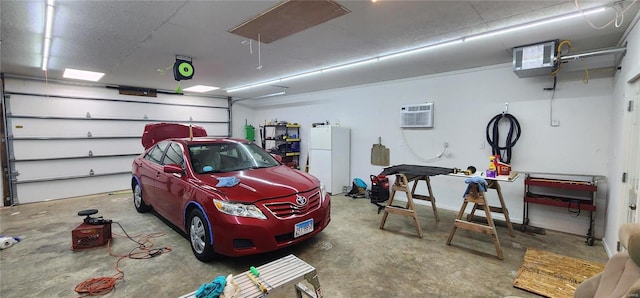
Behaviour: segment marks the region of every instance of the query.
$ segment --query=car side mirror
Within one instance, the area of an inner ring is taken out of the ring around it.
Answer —
[[[278,162],[282,164],[282,156],[275,154],[271,154]]]
[[[183,170],[180,165],[174,164],[167,164],[169,165],[164,165],[163,170],[166,173],[170,173],[183,174]]]

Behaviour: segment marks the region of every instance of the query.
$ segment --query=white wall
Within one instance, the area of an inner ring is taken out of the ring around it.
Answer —
[[[512,165],[515,170],[523,171],[599,175],[608,175],[612,110],[613,79],[609,78],[592,79],[585,85],[580,75],[560,75],[553,103],[554,119],[561,121],[559,127],[551,127],[549,123],[549,109],[552,92],[542,90],[553,85],[550,76],[520,79],[512,72],[510,63],[495,66],[326,91],[254,101],[253,113],[240,114],[241,110],[234,109],[233,119],[251,118],[254,126],[274,118],[302,124],[301,135],[303,140],[301,160],[305,160],[308,140],[304,140],[312,123],[327,121],[351,128],[351,176],[368,180],[369,175],[378,173],[384,168],[370,165],[370,149],[380,135],[383,144],[391,149],[391,164],[411,164],[466,168],[469,164],[484,170],[492,150],[485,143],[485,129],[489,120],[495,115],[503,111],[505,102],[509,102],[509,112],[518,119],[522,128],[522,135],[513,152]],[[578,234],[586,234],[588,217],[573,218],[562,208],[539,208],[532,214],[531,225],[556,229]],[[399,129],[400,105],[422,103],[428,101],[434,102],[435,121],[433,129]],[[437,176],[431,179],[438,207],[453,210],[459,209],[465,185],[461,178]],[[514,182],[501,184],[513,222],[522,222],[523,178]],[[444,142],[448,142],[450,156],[434,162],[425,162],[441,152]],[[234,121],[234,132],[241,123]],[[596,229],[596,236],[602,236],[601,229]],[[495,200],[495,193],[490,193],[490,200]]]
[[[254,121],[254,113],[253,109],[249,108],[245,105],[238,104],[239,103],[232,103],[230,108],[232,112],[231,117],[231,121],[233,124],[231,128],[232,129],[231,136],[238,138],[245,138],[245,122],[248,124],[253,125],[255,129],[256,139],[256,143],[260,144],[259,128],[259,124]]]

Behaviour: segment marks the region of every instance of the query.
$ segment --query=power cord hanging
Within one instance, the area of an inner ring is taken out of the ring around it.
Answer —
[[[572,50],[576,50],[572,45],[570,40],[562,40],[558,45],[556,49],[558,54],[555,61],[555,68],[553,69],[551,74],[554,79],[555,80],[563,65],[561,58]],[[584,72],[583,83],[587,84],[589,80],[589,70],[587,65],[584,59],[580,59],[580,60],[584,67]],[[567,50],[566,53],[562,53],[562,48],[566,46]],[[546,88],[544,90],[552,90]],[[554,83],[554,89],[555,87],[555,81]]]
[[[572,210],[572,203],[574,200],[572,200],[568,202],[568,212],[570,216],[574,217],[578,217],[581,213],[580,204],[579,200],[575,200],[576,204],[577,206],[575,210]]]
[[[567,46],[567,54],[573,49],[574,49],[571,44],[571,41],[567,40],[562,40],[558,45],[556,50],[558,54],[557,58],[556,59],[556,66],[554,70],[553,70],[551,74],[554,78],[559,73],[562,67],[561,57],[563,56],[562,50],[563,46]]]
[[[448,150],[448,145],[444,146],[443,145],[443,150],[438,154],[435,156],[431,158],[424,158],[416,153],[411,146],[407,141],[407,139],[404,130],[401,130],[403,141],[406,145],[406,146],[412,154],[413,156],[417,158],[422,162],[427,163],[431,163],[437,161],[443,157],[447,157],[449,153]]]
[[[604,29],[613,23],[616,28],[622,26],[624,19],[624,15],[638,0],[633,0],[626,8],[619,10],[615,5],[619,3],[622,7],[622,1],[614,2],[611,6],[616,12],[616,16],[611,20],[603,26],[595,26],[585,15],[584,17],[587,22],[593,29],[600,30]],[[577,11],[583,12],[579,4],[579,0],[574,0]]]
[[[486,129],[486,139],[491,146],[493,155],[500,155],[500,161],[510,164],[512,154],[512,150],[519,138],[521,134],[520,124],[514,116],[505,112],[504,112],[493,117],[489,122]],[[499,141],[500,141],[499,130],[499,123],[504,119],[509,120],[510,126],[507,136],[505,146],[500,146]]]

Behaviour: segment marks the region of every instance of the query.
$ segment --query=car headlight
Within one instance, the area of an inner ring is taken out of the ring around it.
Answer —
[[[219,211],[232,216],[251,217],[261,219],[268,219],[257,206],[245,204],[228,202],[216,199],[213,200],[215,206]]]
[[[324,200],[327,193],[326,190],[324,183],[320,182],[320,190],[321,200]]]

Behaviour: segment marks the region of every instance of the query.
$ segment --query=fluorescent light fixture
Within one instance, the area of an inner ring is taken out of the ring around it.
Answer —
[[[246,85],[244,86],[227,89],[227,93],[238,92],[236,91],[244,90],[261,86],[270,85],[289,80],[296,79],[313,75],[318,74],[322,72],[322,70],[315,70],[317,71],[313,71],[305,73],[289,76],[274,80],[268,81],[261,83]]]
[[[359,66],[364,64],[368,64],[373,62],[377,62],[380,58],[373,58],[371,59],[363,60],[361,61],[344,64],[336,66],[329,67],[321,70],[323,71],[321,72],[329,72],[331,71],[344,69],[352,67]]]
[[[255,99],[271,97],[275,96],[284,95],[286,94],[286,90],[284,91],[282,91],[274,93],[264,95],[252,98]]]
[[[43,57],[42,66],[42,70],[45,71],[47,70],[48,61],[48,57]]]
[[[277,79],[275,80],[268,81],[261,83],[252,84],[248,85],[234,88],[227,89],[227,93],[230,93],[238,91],[256,87],[268,85],[280,82],[281,80],[282,79]]]
[[[250,100],[259,99],[277,96],[284,95],[286,94],[286,89],[289,87],[286,87],[278,86],[284,88],[283,91],[278,92],[264,95],[258,96],[257,97],[245,98],[234,99],[233,101],[234,103],[239,101]]]
[[[464,41],[470,41],[478,39],[497,35],[507,33],[539,26],[543,25],[562,21],[592,14],[603,12],[605,11],[605,7],[601,7],[593,9],[582,11],[556,17],[549,18],[541,20],[505,28],[496,30],[490,31],[476,35],[471,36],[464,38]]]
[[[317,71],[313,71],[296,75],[291,76],[282,78],[281,77],[280,82],[286,81],[294,79],[297,79],[321,73],[323,71],[319,70],[315,70]]]
[[[227,89],[228,93],[247,89],[276,83],[308,76],[320,73],[343,69],[370,63],[417,53],[442,47],[482,38],[529,28],[562,21],[582,16],[585,16],[606,11],[606,7],[600,7],[598,8],[590,9],[540,20],[519,25],[511,26],[506,28],[489,31],[487,32],[428,45],[415,48],[406,49],[354,62],[337,65],[307,72],[296,75],[287,76],[262,83],[253,84]]]
[[[93,82],[100,80],[104,75],[104,73],[88,71],[66,68],[63,74],[64,79],[65,78],[76,79],[80,80],[95,81]]]
[[[191,87],[183,89],[183,91],[194,92],[202,93],[211,91],[219,89],[219,87],[208,86],[202,85],[196,85]]]
[[[43,58],[48,58],[49,56],[50,51],[51,39],[49,38],[45,38],[44,41],[44,45]],[[46,64],[43,63],[43,70],[46,70]]]
[[[54,12],[54,0],[47,0],[46,8],[45,25],[45,33],[43,43],[43,51],[42,70],[46,71],[48,68],[48,63],[50,51],[50,47],[52,35],[52,31]]]
[[[434,44],[412,49],[381,56],[379,58],[380,61],[391,58],[396,58],[402,56],[413,54],[441,47],[464,42],[463,41],[463,39],[457,39],[453,40],[440,43]]]
[[[52,35],[52,30],[54,11],[54,0],[48,0],[47,2],[46,17],[45,36],[47,37],[51,37]]]

